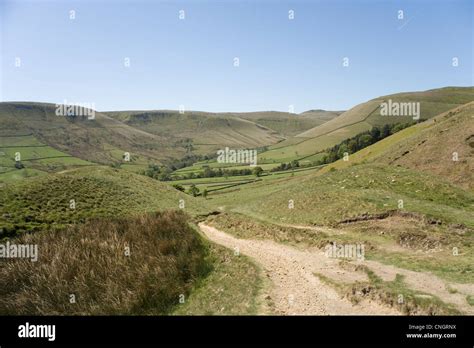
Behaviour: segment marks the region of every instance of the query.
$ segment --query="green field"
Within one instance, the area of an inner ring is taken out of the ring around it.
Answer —
[[[91,166],[93,163],[77,158],[55,149],[38,141],[33,135],[25,135],[27,136],[16,137],[0,136],[0,183],[6,183],[12,181],[19,180],[27,177],[40,175],[81,166]],[[19,158],[24,168],[15,168],[16,158]]]

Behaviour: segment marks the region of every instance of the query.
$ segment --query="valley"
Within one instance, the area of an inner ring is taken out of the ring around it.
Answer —
[[[376,98],[344,111],[312,110],[298,114],[271,111],[247,113],[214,113],[164,110],[96,112],[93,119],[70,116],[56,117],[54,104],[23,102],[0,102],[0,239],[38,245],[39,263],[2,261],[0,272],[13,286],[3,288],[5,301],[0,301],[0,313],[8,314],[18,307],[26,314],[224,314],[331,315],[348,314],[417,315],[474,314],[474,176],[474,87],[448,87],[420,92],[400,93]],[[361,245],[364,255],[359,261],[344,257],[328,258],[323,251],[332,245]],[[418,103],[420,115],[384,116],[380,105],[387,103]],[[126,291],[106,275],[109,268],[126,284],[137,284]],[[87,300],[74,309],[66,303],[72,292]],[[98,293],[104,281],[111,287],[102,305],[98,304]],[[10,269],[38,276],[30,280],[25,277],[14,280]],[[245,151],[247,161],[231,160],[230,151]],[[124,246],[137,258],[132,266],[122,257]],[[33,292],[44,294],[45,302],[40,304],[28,296]],[[40,282],[54,286],[58,293],[52,296]],[[77,289],[76,293],[65,284],[69,279]],[[144,287],[136,283],[136,268]],[[84,261],[94,254],[98,263]],[[58,269],[61,279],[48,274]],[[167,283],[154,293],[162,278]],[[63,255],[64,265],[60,265],[56,255]]]

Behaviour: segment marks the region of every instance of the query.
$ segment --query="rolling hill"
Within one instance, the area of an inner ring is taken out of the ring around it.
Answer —
[[[282,177],[269,182],[265,180],[244,185],[236,189],[229,189],[229,195],[224,190],[218,195],[214,195],[211,203],[217,207],[255,217],[280,223],[288,223],[318,225],[332,225],[348,219],[366,214],[371,215],[383,214],[397,209],[400,198],[404,201],[404,210],[424,215],[451,223],[463,224],[474,228],[474,194],[432,174],[395,166],[388,166],[384,164],[360,164],[320,174],[317,170],[309,171],[307,175]],[[294,209],[288,207],[290,199],[294,204]]]
[[[168,139],[136,129],[98,112],[95,113],[95,118],[91,119],[81,116],[57,116],[55,104],[37,103],[20,103],[6,102],[0,104],[0,121],[2,125],[0,136],[2,143],[2,149],[9,148],[9,152],[16,151],[21,152],[21,147],[35,147],[48,146],[47,150],[55,149],[63,154],[55,153],[52,157],[58,155],[75,157],[87,161],[104,164],[120,162],[125,152],[130,153],[130,162],[145,162],[149,160],[159,161],[167,158],[180,156],[185,153],[185,149],[175,144],[170,144]],[[45,153],[38,153],[41,158]],[[28,156],[24,156],[26,161]]]
[[[342,113],[341,111],[311,110],[298,114],[282,112],[260,112],[238,113],[231,113],[231,115],[244,119],[250,120],[254,122],[276,131],[285,137],[291,137],[329,121]]]
[[[474,102],[468,102],[394,134],[349,156],[349,161],[340,160],[322,168],[301,172],[301,175],[289,176],[273,179],[271,185],[264,180],[243,186],[231,194],[233,199],[227,199],[225,192],[215,197],[215,203],[246,214],[264,217],[273,221],[315,224],[330,224],[364,214],[380,214],[398,208],[398,198],[405,201],[405,210],[445,220],[454,223],[459,223],[474,227],[474,219],[472,187],[474,180],[473,162],[474,146]],[[299,206],[288,214],[288,200],[293,200]],[[457,152],[458,160],[453,160],[453,152]],[[262,197],[268,197],[262,206]],[[240,205],[241,200],[246,202]]]
[[[380,97],[358,105],[325,123],[301,133],[291,138],[270,147],[268,151],[259,155],[263,163],[271,161],[287,161],[297,158],[303,158],[320,153],[326,149],[339,143],[343,140],[349,138],[369,129],[376,125],[390,124],[410,121],[414,118],[410,116],[381,116],[381,104],[390,100],[397,103],[419,103],[420,114],[419,120],[425,120],[431,118],[441,113],[474,100],[474,87],[447,87],[420,92],[411,92],[394,94]]]
[[[0,193],[0,237],[15,235],[20,232],[40,230],[51,227],[61,227],[73,223],[82,222],[95,217],[113,217],[134,215],[140,213],[171,209],[179,209],[180,200],[184,201],[184,211],[194,214],[203,213],[208,211],[205,201],[187,195],[159,181],[121,169],[99,166],[74,169],[17,182],[3,187]],[[71,200],[75,202],[71,208]]]
[[[374,162],[407,167],[425,172],[429,172],[443,177],[454,183],[470,190],[474,189],[474,101],[464,105],[454,108],[431,119],[403,130],[352,155],[347,162],[340,160],[324,168],[321,172],[326,172],[333,168],[341,169],[360,162]]]
[[[2,102],[0,106],[0,122],[2,126],[0,133],[0,182],[8,182],[82,166],[90,166],[98,164],[120,165],[132,171],[141,171],[150,163],[162,163],[181,158],[189,153],[205,155],[227,146],[233,148],[255,148],[267,146],[284,140],[286,136],[293,135],[323,123],[340,113],[315,110],[298,115],[280,112],[224,113],[187,112],[183,115],[176,111],[144,111],[96,112],[94,120],[79,116],[57,116],[55,104],[26,102]],[[17,153],[21,157],[22,168],[15,168]],[[124,153],[130,153],[130,161],[123,161]]]
[[[313,110],[298,114],[270,111],[242,113],[227,112],[223,113],[212,113],[196,111],[187,111],[181,115],[178,111],[168,110],[158,110],[156,111],[114,111],[106,112],[109,116],[138,129],[164,137],[168,137],[170,141],[181,144],[191,144],[194,151],[200,154],[208,154],[226,146],[233,148],[254,148],[272,145],[304,131],[326,122],[342,113],[334,111]]]
[[[165,138],[172,143],[185,145],[189,144],[196,153],[203,154],[208,154],[226,146],[233,148],[255,148],[273,144],[284,139],[280,134],[273,130],[253,122],[226,114],[219,114],[189,111],[181,114],[177,111],[165,110],[161,111],[132,111],[106,112],[109,116],[122,122],[128,126]]]

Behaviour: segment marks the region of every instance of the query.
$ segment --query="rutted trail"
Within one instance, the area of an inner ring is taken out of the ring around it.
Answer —
[[[199,226],[202,232],[212,241],[231,249],[238,248],[239,252],[252,258],[263,268],[272,285],[268,295],[274,306],[273,310],[275,314],[294,315],[340,315],[349,314],[353,315],[396,314],[401,314],[394,309],[383,306],[375,302],[366,300],[354,305],[348,300],[342,297],[331,287],[322,282],[314,273],[320,273],[337,280],[353,281],[361,279],[362,275],[342,269],[338,265],[338,260],[327,258],[319,251],[302,251],[267,240],[254,240],[238,239],[201,222]]]

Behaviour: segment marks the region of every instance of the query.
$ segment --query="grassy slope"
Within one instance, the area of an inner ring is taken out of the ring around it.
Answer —
[[[203,259],[207,251],[195,240],[196,232],[172,226],[172,235],[165,238],[155,233],[162,231],[163,220],[156,223],[149,217],[143,218],[139,213],[178,208],[179,199],[184,199],[186,212],[197,214],[208,212],[207,201],[186,195],[158,181],[122,170],[98,166],[91,168],[84,168],[27,180],[6,186],[0,195],[0,238],[6,236],[14,237],[16,232],[41,229],[41,233],[19,235],[19,242],[39,244],[42,261],[61,254],[61,267],[48,261],[35,263],[28,261],[11,263],[25,277],[14,277],[10,268],[0,268],[4,282],[0,313],[50,314],[155,314],[256,314],[258,309],[258,296],[261,286],[260,270],[244,256],[237,257],[223,247],[208,245],[210,254]],[[132,245],[133,262],[127,262],[128,258],[123,256],[124,245]],[[30,296],[31,291],[42,295],[40,304]],[[71,292],[77,297],[77,303],[71,306],[68,302]],[[70,197],[76,200],[76,210],[69,209]],[[89,253],[101,254],[100,260],[88,257]],[[181,227],[185,220],[182,216],[179,221],[173,218]],[[88,220],[85,225],[66,225]],[[124,235],[116,233],[118,229],[127,231]],[[204,276],[203,268],[213,271]],[[110,245],[111,249],[103,250],[103,245]],[[41,249],[48,244],[47,252]],[[88,242],[84,246],[84,236]],[[55,227],[47,232],[48,227]],[[114,218],[122,218],[117,222]]]
[[[195,153],[207,154],[225,146],[237,148],[256,147],[273,144],[284,139],[276,132],[252,121],[260,120],[271,123],[284,134],[290,133],[295,134],[327,121],[338,114],[333,112],[315,111],[297,115],[286,113],[269,112],[241,113],[237,114],[227,113],[216,114],[199,112],[189,112],[183,115],[173,111],[145,112],[124,112],[96,113],[96,118],[92,120],[80,117],[61,117],[55,115],[55,105],[43,103],[12,102],[0,104],[0,120],[2,127],[0,134],[0,183],[6,183],[47,173],[100,163],[105,164],[122,163],[123,168],[135,172],[144,170],[149,162],[159,163],[169,158],[180,158],[186,153],[185,140],[192,139]],[[14,157],[18,151],[25,169],[16,169]],[[131,153],[131,162],[123,162],[122,158],[125,152]]]
[[[204,213],[208,211],[205,201],[182,193],[165,184],[150,178],[121,170],[98,166],[90,168],[82,168],[61,173],[48,175],[30,179],[4,187],[0,193],[0,227],[3,231],[0,236],[13,235],[21,231],[40,230],[49,227],[60,227],[71,223],[82,222],[93,217],[121,216],[166,209],[179,209],[179,199],[185,200],[185,211],[194,214]],[[70,202],[73,198],[75,202],[75,209],[70,209]]]
[[[367,258],[405,269],[432,273],[448,282],[472,284],[474,278],[473,261],[474,195],[456,185],[472,183],[472,170],[468,171],[472,158],[472,103],[471,103],[404,130],[350,156],[350,162],[340,161],[318,171],[312,170],[293,176],[270,177],[258,182],[210,195],[209,202],[216,207],[233,213],[215,217],[215,225],[242,238],[268,238],[302,247],[306,245],[320,247],[332,241],[351,244],[364,243],[367,248]],[[281,227],[285,224],[336,224],[342,220],[359,216],[372,216],[396,210],[401,214],[384,218],[337,225],[345,232],[341,235],[330,235],[319,232]],[[400,154],[408,150],[415,154],[403,165],[414,169],[394,166]],[[458,172],[452,170],[451,152],[453,147],[459,150],[460,162],[453,164],[465,170]],[[413,291],[407,288],[400,290],[397,286],[392,292],[397,294]],[[432,298],[426,300],[426,306],[436,308]],[[295,209],[288,209],[289,199],[294,201]],[[398,209],[398,202],[402,198],[404,205],[402,209]],[[454,247],[460,252],[459,256],[453,254]],[[391,287],[395,282],[385,284]],[[440,174],[447,179],[432,174]],[[402,215],[411,212],[415,215]],[[424,167],[428,162],[431,167]]]
[[[283,137],[273,130],[244,119],[226,113],[222,114],[189,111],[182,114],[176,111],[164,111],[133,111],[107,112],[108,115],[119,120],[132,127],[163,137],[167,137],[170,141],[177,142],[191,139],[196,152],[203,154],[209,153],[226,146],[233,148],[253,148],[273,144],[284,139]]]
[[[474,101],[467,105],[447,113],[435,121],[430,123],[430,127],[415,135],[397,146],[392,148],[390,152],[379,156],[374,160],[393,165],[400,165],[422,171],[430,172],[445,177],[454,183],[470,189],[474,189]],[[453,152],[458,153],[458,161],[453,161]]]
[[[466,87],[452,88],[448,87],[446,88],[436,89],[420,92],[411,92],[401,93],[379,97],[362,104],[360,104],[345,112],[340,116],[322,126],[307,131],[299,135],[301,137],[315,137],[351,123],[365,121],[371,125],[390,123],[407,122],[412,117],[406,116],[402,116],[396,117],[392,116],[384,118],[380,113],[380,104],[390,99],[394,102],[420,102],[420,120],[426,120],[452,108],[469,102],[474,100],[474,87]]]
[[[280,143],[266,151],[259,154],[258,159],[258,163],[268,163],[289,162],[296,159],[301,161],[312,155],[316,155],[348,138],[363,132],[371,128],[369,124],[365,122],[361,122],[346,126],[342,126],[338,129],[322,135],[312,138],[301,138],[303,141],[296,137]]]
[[[380,115],[380,104],[390,99],[394,102],[420,102],[420,119],[428,119],[448,110],[474,100],[474,87],[448,87],[421,92],[401,93],[380,97],[358,105],[325,123],[271,147],[269,151],[261,154],[260,157],[266,161],[286,161],[292,158],[299,158],[310,155],[339,143],[343,140],[369,129],[375,125],[382,125],[388,123],[409,122],[412,117],[384,117]]]
[[[55,105],[43,103],[0,103],[0,120],[2,127],[0,134],[2,146],[13,146],[10,141],[18,141],[17,137],[28,136],[33,136],[32,141],[45,145],[72,156],[88,161],[106,164],[120,162],[125,151],[130,153],[132,163],[143,163],[149,160],[159,161],[171,157],[178,157],[184,155],[185,149],[177,145],[169,143],[168,139],[142,131],[126,125],[101,113],[95,113],[95,119],[90,120],[85,117],[76,117],[56,116],[55,111]]]
[[[334,168],[341,169],[358,163],[371,161],[393,165],[401,165],[405,167],[436,174],[446,178],[456,184],[472,190],[474,181],[474,162],[473,158],[474,150],[474,103],[471,102],[444,113],[430,120],[405,129],[350,156],[348,161],[341,160],[329,165],[320,172],[324,173]],[[453,161],[453,152],[458,152],[459,161]]]
[[[310,224],[322,225],[327,224],[334,224],[342,220],[367,213],[376,214],[396,209],[401,198],[404,202],[404,210],[424,214],[451,223],[461,223],[474,228],[474,195],[430,174],[421,173],[401,167],[369,164],[355,166],[320,175],[313,172],[299,176],[288,176],[273,180],[270,186],[265,180],[245,185],[228,195],[224,194],[213,196],[210,202],[216,206],[224,206],[231,210],[281,223]],[[287,203],[293,199],[295,208],[290,210]]]
[[[181,297],[186,297],[197,279],[207,274],[210,269],[207,246],[188,224],[186,215],[181,212],[165,212],[143,215],[133,218],[115,218],[97,219],[82,225],[69,226],[66,230],[44,232],[24,235],[10,242],[22,244],[34,244],[38,246],[38,261],[32,262],[28,259],[8,259],[0,262],[0,315],[155,315],[166,314],[178,304]],[[75,298],[74,303],[69,302],[72,294]]]
[[[382,164],[361,164],[322,174],[313,171],[299,176],[286,176],[269,182],[264,180],[243,186],[227,193],[213,194],[207,200],[217,208],[228,212],[215,217],[218,227],[239,237],[248,238],[267,238],[304,248],[309,245],[320,248],[336,240],[338,244],[354,244],[363,243],[366,247],[366,257],[390,265],[415,271],[430,272],[449,282],[473,284],[474,280],[473,257],[474,235],[474,194],[434,175],[400,167],[389,166]],[[333,234],[330,229],[325,232],[289,227],[289,225],[331,225],[341,232]],[[294,209],[289,208],[289,200],[294,201]],[[357,222],[341,223],[359,217]],[[399,199],[403,200],[403,208],[398,207]]]
[[[163,110],[159,111],[131,111],[107,112],[108,115],[133,127],[158,135],[168,137],[177,143],[186,139],[191,139],[196,152],[202,154],[213,152],[217,149],[227,146],[235,148],[246,148],[259,147],[273,144],[322,124],[338,116],[341,112],[318,110],[313,110],[299,114],[269,111],[265,112],[235,113],[211,113],[190,111],[180,114],[176,111]]]
[[[67,154],[42,143],[32,135],[14,136],[9,136],[0,136],[0,183],[7,183],[11,181],[18,180],[31,176],[42,175],[48,172],[53,172],[72,168],[80,166],[89,166],[94,164]],[[21,169],[15,168],[15,155],[19,152],[21,162],[25,168]]]
[[[209,258],[212,262],[213,266],[212,272],[206,277],[202,279],[198,282],[188,298],[182,303],[176,306],[173,313],[175,315],[255,315],[260,313],[259,293],[263,285],[260,269],[249,259],[242,255],[235,255],[233,251],[214,244],[209,245],[210,254]]]
[[[309,129],[320,125],[336,117],[342,113],[337,111],[313,110],[297,114],[282,112],[262,112],[240,113],[232,113],[230,114],[243,119],[247,119],[271,129],[276,131],[286,137],[294,136]]]

